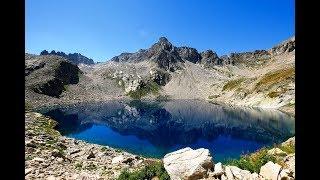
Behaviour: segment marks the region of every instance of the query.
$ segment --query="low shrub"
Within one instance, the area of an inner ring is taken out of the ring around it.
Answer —
[[[143,180],[147,179],[149,180],[155,177],[158,177],[159,179],[160,180],[169,180],[170,178],[163,165],[161,162],[155,162],[155,163],[147,165],[140,170],[134,171],[135,172],[130,172],[127,170],[122,171],[118,178],[118,180]]]

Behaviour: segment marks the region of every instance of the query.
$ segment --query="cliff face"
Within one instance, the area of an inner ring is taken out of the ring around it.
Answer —
[[[55,56],[49,55],[51,56],[29,56],[29,59],[26,60],[25,73],[26,84],[26,88],[40,94],[43,94],[54,97],[59,97],[59,96],[65,88],[65,85],[71,84],[75,84],[79,82],[79,73],[81,73],[78,67],[72,64],[65,59],[59,56]]]
[[[72,63],[76,65],[81,64],[93,65],[94,63],[94,61],[92,59],[88,58],[87,57],[82,55],[79,53],[72,53],[66,54],[63,52],[55,52],[54,50],[49,53],[49,52],[45,50],[41,52],[40,55],[55,55],[60,56],[65,58]]]

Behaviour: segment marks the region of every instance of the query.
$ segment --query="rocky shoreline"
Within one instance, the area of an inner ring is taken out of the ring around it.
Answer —
[[[94,144],[90,144],[83,141],[61,136],[59,132],[53,129],[56,123],[55,121],[38,113],[32,112],[26,112],[25,117],[26,126],[25,137],[25,179],[46,179],[50,180],[59,179],[66,179],[70,180],[75,179],[115,179],[125,169],[130,171],[137,170],[150,163],[160,161],[156,159],[146,158],[128,153],[123,151],[108,147]]]
[[[178,153],[173,152],[166,155],[163,160],[142,157],[109,147],[87,143],[83,141],[61,136],[59,132],[53,129],[57,122],[39,113],[26,111],[25,116],[25,179],[46,179],[50,180],[57,179],[64,179],[68,180],[79,179],[117,179],[122,171],[132,172],[140,170],[146,166],[156,162],[164,162],[164,166],[171,178],[172,179],[272,179],[281,175],[281,178],[294,179],[295,154],[284,152],[278,148],[273,148],[267,152],[279,157],[278,161],[281,165],[276,163],[270,162],[261,167],[260,173],[252,173],[247,170],[243,170],[235,166],[227,165],[223,165],[220,163],[214,163],[210,153],[201,153],[207,150],[194,150],[186,148],[178,151],[182,151],[186,150],[187,154],[197,157],[192,159],[192,163],[186,161],[178,162],[172,162],[172,157],[168,162],[168,157]],[[293,137],[281,145],[295,144]],[[173,164],[177,165],[181,168],[169,168]],[[184,154],[179,153],[181,158],[187,158]],[[201,152],[200,155],[193,152]],[[180,158],[173,158],[175,160]]]

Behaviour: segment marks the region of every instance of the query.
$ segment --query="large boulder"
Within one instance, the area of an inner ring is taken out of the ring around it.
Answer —
[[[276,164],[270,161],[269,162],[265,164],[265,165],[260,168],[260,175],[266,179],[272,180],[276,180],[280,179],[280,173],[282,168],[281,167],[279,164]]]
[[[214,165],[209,150],[207,149],[202,148],[194,150],[189,147],[188,147],[165,155],[163,160],[164,164],[164,166],[169,175],[172,180],[189,180],[198,179],[202,178],[207,177],[208,170],[213,168]]]

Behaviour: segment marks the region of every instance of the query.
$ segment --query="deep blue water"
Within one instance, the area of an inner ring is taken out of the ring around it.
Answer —
[[[275,110],[265,110],[249,108],[234,108],[221,106],[198,100],[175,100],[166,102],[149,102],[133,101],[129,102],[121,101],[113,101],[102,103],[80,104],[61,107],[54,107],[38,110],[41,112],[53,118],[59,122],[57,129],[65,136],[83,140],[94,143],[122,149],[132,153],[150,157],[162,158],[165,154],[184,147],[199,148],[205,148],[209,149],[215,161],[223,161],[229,158],[236,158],[245,153],[253,152],[261,147],[273,145],[275,143],[279,143],[294,135],[295,124],[294,119],[285,114]]]

